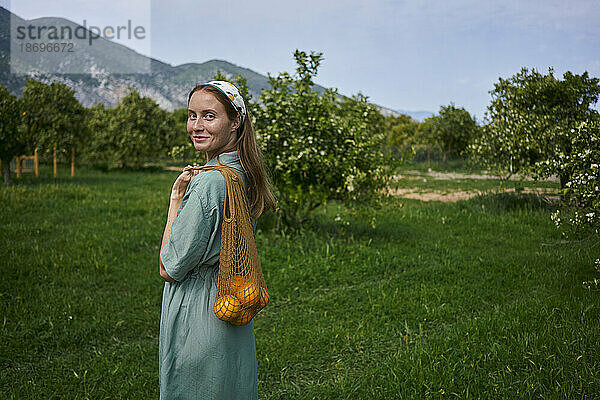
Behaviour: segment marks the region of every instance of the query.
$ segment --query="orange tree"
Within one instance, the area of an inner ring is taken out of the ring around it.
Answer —
[[[561,80],[555,77],[552,68],[547,75],[523,68],[520,72],[507,79],[500,78],[491,92],[492,100],[485,117],[487,123],[483,127],[480,133],[469,147],[472,160],[502,175],[509,175],[518,173],[540,177],[546,177],[555,174],[560,177],[561,187],[564,189],[573,171],[561,168],[555,168],[561,154],[572,155],[574,151],[572,144],[573,127],[584,121],[598,119],[598,111],[593,108],[600,95],[600,80],[589,76],[586,71],[580,76],[567,71]]]
[[[86,120],[86,110],[75,97],[75,91],[64,84],[54,82],[49,85],[31,79],[27,79],[22,98],[25,113],[23,118],[24,128],[35,140],[35,144],[43,155],[49,155],[53,150],[54,143],[56,143],[59,155],[69,156],[71,150],[76,148],[84,142],[88,134]]]
[[[265,160],[270,169],[280,205],[278,216],[283,223],[289,226],[297,226],[307,219],[320,206],[333,199],[356,205],[370,204],[381,196],[390,179],[391,158],[383,152],[385,137],[383,130],[383,117],[374,106],[368,103],[366,97],[360,94],[349,98],[338,95],[336,90],[329,89],[319,92],[314,89],[313,79],[322,60],[322,53],[307,53],[297,50],[294,54],[297,65],[295,74],[282,73],[275,77],[269,76],[271,88],[263,90],[258,106],[254,111],[254,124]]]
[[[88,159],[91,163],[107,167],[141,167],[145,162],[164,156],[172,147],[174,139],[178,133],[173,127],[177,125],[174,120],[173,114],[160,108],[156,102],[150,98],[143,97],[135,90],[130,87],[130,91],[115,108],[106,108],[102,105],[95,105],[89,111],[88,125],[93,134],[86,150]]]
[[[442,152],[442,160],[445,167],[448,156],[459,156],[463,154],[471,142],[476,136],[478,129],[476,122],[469,113],[463,107],[456,107],[452,102],[449,106],[440,106],[439,114],[426,119],[425,124],[429,130],[429,136],[434,143],[439,146]]]
[[[22,113],[22,102],[9,92],[7,88],[0,83],[0,121],[3,121],[0,125],[0,159],[2,165],[4,184],[7,185],[10,183],[10,162],[15,156],[23,154],[31,145],[32,139],[28,132],[20,128]]]
[[[384,118],[384,131],[386,135],[386,140],[385,147],[386,151],[392,153],[393,156],[397,158],[402,158],[408,153],[415,153],[414,147],[416,146],[415,140],[417,137],[417,133],[420,123],[415,121],[409,116],[404,114],[396,116],[391,115]]]

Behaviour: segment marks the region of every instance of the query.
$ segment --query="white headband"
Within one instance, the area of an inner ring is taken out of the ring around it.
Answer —
[[[247,114],[246,106],[242,97],[237,87],[229,82],[225,81],[211,81],[204,84],[209,85],[216,88],[222,92],[228,99],[240,116],[242,121],[243,122]]]

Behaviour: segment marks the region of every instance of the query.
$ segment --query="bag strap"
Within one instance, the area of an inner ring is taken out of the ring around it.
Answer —
[[[206,166],[193,168],[202,171],[207,171],[216,170],[221,173],[225,180],[225,190],[223,216],[223,222],[230,223],[236,218],[236,212],[235,201],[241,201],[243,209],[248,212],[248,217],[249,219],[248,202],[245,194],[241,189],[243,186],[243,182],[240,175],[231,167],[224,165],[220,165],[216,166]]]

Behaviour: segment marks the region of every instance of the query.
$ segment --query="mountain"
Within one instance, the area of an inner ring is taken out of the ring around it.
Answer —
[[[420,122],[422,122],[427,118],[431,117],[435,115],[433,112],[427,111],[414,111],[396,110],[397,113],[402,114],[408,115],[414,120]]]
[[[10,28],[11,20],[19,26],[33,26],[35,31],[40,27],[67,27],[75,31],[80,25],[66,19],[48,17],[29,20],[22,19],[4,8],[0,7],[0,82],[15,93],[20,94],[24,88],[26,76],[46,83],[57,82],[63,83],[76,91],[76,97],[83,106],[88,107],[99,102],[113,107],[127,94],[129,85],[139,91],[141,95],[152,98],[163,108],[169,110],[185,107],[190,89],[198,83],[208,81],[219,71],[228,78],[239,74],[246,78],[249,90],[253,98],[257,101],[262,90],[270,87],[267,77],[249,69],[238,66],[223,60],[212,60],[202,63],[190,63],[174,66],[140,54],[125,46],[100,37],[94,40],[94,46],[78,46],[77,57],[66,59],[57,53],[41,57],[37,54],[13,51],[13,65],[18,65],[20,71],[25,71],[25,75],[15,75],[10,73]],[[397,111],[378,106],[383,114],[396,115]],[[42,32],[42,41],[51,42],[47,30]],[[143,71],[147,73],[110,73],[106,71]],[[66,73],[73,70],[86,72],[80,74]],[[315,90],[322,91],[323,87],[316,85]],[[412,116],[411,112],[402,112]],[[50,69],[55,72],[47,73]]]
[[[384,116],[398,116],[402,114],[410,116],[413,120],[418,122],[422,122],[426,119],[434,115],[434,113],[427,111],[417,111],[395,110],[377,105],[376,106]]]

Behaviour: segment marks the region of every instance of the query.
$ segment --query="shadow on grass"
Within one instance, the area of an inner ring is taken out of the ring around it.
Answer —
[[[407,224],[403,224],[392,218],[383,218],[379,215],[377,215],[375,226],[372,226],[368,220],[357,217],[352,217],[348,219],[348,224],[340,221],[336,221],[334,215],[325,215],[322,214],[314,216],[303,223],[300,227],[293,229],[288,229],[286,234],[303,236],[308,234],[313,236],[324,242],[332,240],[345,242],[364,241],[368,241],[374,243],[399,243],[416,242],[425,237],[426,232]]]
[[[23,186],[34,188],[35,187],[49,185],[67,185],[65,186],[78,185],[90,186],[107,185],[123,182],[124,180],[123,176],[116,175],[108,173],[97,172],[93,175],[87,174],[85,176],[77,175],[74,177],[69,177],[61,176],[54,178],[51,176],[41,176],[38,178],[30,177],[12,180],[10,186],[16,187]]]
[[[520,211],[532,212],[537,211],[552,211],[557,202],[545,196],[531,193],[497,192],[487,192],[478,195],[467,200],[460,200],[456,204],[463,209],[476,212],[487,212],[495,214],[500,214],[509,212]]]
[[[141,172],[143,178],[164,175],[170,172],[159,166],[150,166],[134,168],[115,168],[109,169],[98,166],[91,167],[87,166],[76,168],[74,177],[70,176],[68,167],[59,168],[59,172],[58,177],[54,178],[51,169],[47,166],[40,166],[40,176],[36,177],[31,173],[23,174],[21,178],[17,178],[11,170],[11,182],[9,186],[27,186],[32,187],[57,184],[62,185],[106,185],[122,183],[131,180],[131,175],[139,175]],[[169,173],[176,177],[176,172]]]

